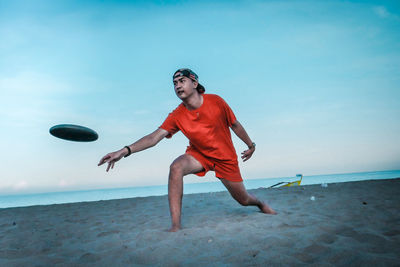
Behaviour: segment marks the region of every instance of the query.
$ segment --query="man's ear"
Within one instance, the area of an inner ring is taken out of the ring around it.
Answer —
[[[194,85],[196,89],[199,83],[198,82],[198,81],[192,80],[194,84]]]

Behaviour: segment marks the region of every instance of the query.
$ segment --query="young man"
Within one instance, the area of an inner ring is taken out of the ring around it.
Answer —
[[[179,129],[189,139],[190,143],[185,153],[179,157],[171,164],[170,169],[168,187],[168,194],[172,226],[169,231],[175,232],[181,228],[181,211],[183,191],[183,176],[190,174],[195,174],[203,177],[208,171],[212,170],[228,190],[234,199],[244,206],[252,205],[258,207],[263,213],[276,214],[268,205],[247,192],[243,184],[236,153],[231,137],[230,129],[248,146],[248,150],[244,151],[241,158],[245,161],[250,159],[255,150],[255,143],[253,143],[243,127],[239,122],[226,102],[220,96],[209,94],[204,94],[205,90],[203,86],[199,84],[197,75],[191,69],[178,69],[173,76],[175,94],[183,101],[167,118],[157,130],[134,143],[119,150],[108,154],[101,159],[98,165],[108,163],[106,171],[114,167],[115,162],[134,153],[154,146],[165,137],[170,139]]]

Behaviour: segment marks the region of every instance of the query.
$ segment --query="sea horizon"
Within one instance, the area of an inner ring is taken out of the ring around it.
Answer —
[[[168,184],[162,185],[128,187],[96,189],[65,191],[38,193],[18,194],[0,195],[0,209],[32,206],[74,203],[107,200],[131,198],[167,195],[168,191]],[[400,170],[387,170],[383,171],[378,171],[358,172],[333,174],[303,175],[301,185],[322,184],[327,187],[331,183],[336,183],[358,181],[388,179],[400,178]],[[226,191],[226,188],[218,181],[213,182],[184,183],[184,194],[208,193],[215,192]],[[267,188],[281,182],[292,182],[298,180],[294,174],[293,177],[265,178],[249,179],[244,180],[244,184],[248,190],[262,188]]]

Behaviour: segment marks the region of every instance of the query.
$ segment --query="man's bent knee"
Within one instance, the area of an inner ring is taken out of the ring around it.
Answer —
[[[182,177],[192,173],[196,173],[200,171],[204,170],[203,166],[194,158],[191,156],[186,154],[177,158],[170,166],[170,179],[172,175],[173,176],[180,176]]]
[[[170,166],[170,170],[168,179],[171,183],[171,181],[175,181],[182,180],[183,178],[183,174],[182,167],[178,166],[180,165],[173,164]]]
[[[181,165],[182,164],[176,163],[178,162],[173,162],[170,166],[170,179],[174,179],[172,178],[183,176],[183,169]]]

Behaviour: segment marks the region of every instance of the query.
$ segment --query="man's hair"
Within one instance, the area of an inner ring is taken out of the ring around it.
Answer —
[[[198,85],[196,88],[196,90],[199,91],[197,92],[201,94],[205,93],[205,89],[204,86],[202,86],[199,82]]]
[[[181,68],[176,71],[173,76],[173,79],[177,77],[181,77],[183,76],[188,78],[194,81],[197,81],[198,83],[198,87],[197,85],[196,89],[198,92],[198,93],[202,94],[205,92],[205,88],[198,82],[198,75],[191,70],[187,68]]]

